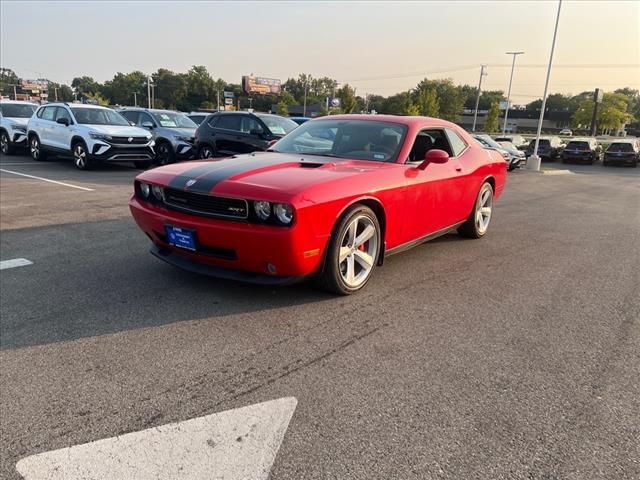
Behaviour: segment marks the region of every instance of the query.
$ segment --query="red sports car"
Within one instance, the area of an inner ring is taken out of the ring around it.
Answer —
[[[504,188],[507,165],[501,155],[484,149],[457,125],[435,118],[376,115],[337,115],[306,122],[279,141],[268,151],[217,160],[174,164],[146,171],[137,177],[130,207],[135,220],[153,243],[151,253],[170,264],[203,274],[258,283],[285,284],[313,275],[325,288],[341,294],[349,294],[362,288],[385,257],[454,230],[467,237],[480,238],[487,232],[495,202]]]

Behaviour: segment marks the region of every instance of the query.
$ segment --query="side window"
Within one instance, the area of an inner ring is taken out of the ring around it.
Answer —
[[[454,156],[456,157],[463,153],[463,151],[467,148],[467,144],[463,141],[457,133],[450,129],[446,129],[446,133]]]
[[[44,120],[50,121],[54,121],[55,115],[56,107],[45,107],[41,117]]]
[[[241,131],[241,115],[232,114],[230,115],[222,115],[216,124],[216,128],[218,128],[236,131]]]
[[[156,123],[154,122],[152,118],[148,113],[144,112],[139,112],[139,116],[138,125],[142,126],[143,123],[150,123],[155,126]]]
[[[121,113],[128,121],[132,122],[137,125],[141,125],[140,124],[138,120],[139,116],[139,112],[135,111],[126,111]]]
[[[62,107],[57,107],[55,118],[56,121],[61,118],[65,118],[70,122],[68,123],[73,124],[73,121],[70,114],[66,108]]]
[[[446,151],[451,156],[453,156],[452,150],[447,139],[443,129],[426,129],[419,132],[415,140],[407,161],[410,162],[419,162],[423,161],[427,152],[433,149],[440,149]]]
[[[42,118],[43,114],[44,111],[46,107],[42,107],[37,110],[36,115],[38,118]]]
[[[249,133],[256,130],[263,131],[264,129],[260,123],[254,117],[246,116],[242,116],[241,123],[241,131],[244,133]]]
[[[214,115],[207,121],[208,125],[212,128],[215,128],[217,125],[217,121],[219,120],[220,116],[218,115]]]

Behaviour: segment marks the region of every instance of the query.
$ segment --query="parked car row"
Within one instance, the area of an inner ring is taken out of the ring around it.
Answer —
[[[472,137],[481,144],[484,148],[498,151],[503,157],[508,164],[508,170],[512,171],[520,167],[521,163],[526,160],[525,153],[515,147],[513,143],[509,142],[499,142],[495,140],[488,135],[484,134],[477,134]]]

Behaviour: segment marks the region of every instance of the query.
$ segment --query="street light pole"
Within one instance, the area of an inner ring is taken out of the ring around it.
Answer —
[[[506,54],[514,56],[513,57],[511,71],[509,85],[508,89],[507,102],[504,119],[503,128],[503,135],[505,135],[506,131],[507,122],[510,105],[510,97],[513,77],[516,57],[518,55],[524,54],[524,52],[506,52]]]
[[[309,79],[305,78],[304,91],[303,114],[303,117],[306,117],[307,96],[308,83],[308,80]]]
[[[537,132],[533,155],[527,160],[527,168],[537,171],[540,171],[541,159],[537,155],[539,144],[541,131],[544,117],[544,113],[546,104],[548,88],[555,46],[560,15],[562,3],[562,0],[559,0],[555,26],[550,55],[549,60],[547,73],[540,115],[538,123]]]
[[[480,79],[479,80],[477,95],[474,112],[474,118],[472,128],[472,132],[475,132],[476,128],[477,116],[481,91],[482,77],[488,75],[484,73],[485,65],[481,65]]]
[[[151,109],[151,85],[150,78],[151,77],[147,76],[147,88],[148,104],[148,108]]]
[[[137,104],[137,92],[132,92],[134,95],[134,105],[135,107],[139,106]]]

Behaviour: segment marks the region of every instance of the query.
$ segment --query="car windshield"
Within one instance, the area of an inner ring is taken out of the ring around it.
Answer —
[[[76,107],[71,109],[77,122],[80,124],[99,125],[105,125],[128,126],[130,125],[126,119],[118,113],[112,110],[105,108],[85,108],[87,107],[80,108]]]
[[[22,104],[18,104],[4,103],[0,105],[0,112],[4,117],[13,118],[30,118],[36,110],[37,106],[36,105]]]
[[[582,141],[571,141],[567,144],[566,149],[571,150],[588,150],[590,149],[589,144],[588,142]]]
[[[185,114],[173,112],[154,112],[154,115],[160,126],[168,128],[197,128],[197,125],[189,118]]]
[[[298,124],[291,120],[287,118],[274,115],[257,115],[265,124],[274,135],[280,135],[284,136],[293,130],[298,127]]]
[[[288,153],[302,153],[314,155],[326,155],[339,158],[378,161],[382,162],[395,160],[403,143],[406,132],[406,126],[399,124],[378,121],[337,119],[335,120],[324,120],[308,122],[302,125],[274,145],[273,151]]]
[[[633,145],[630,143],[626,143],[621,142],[617,143],[612,143],[607,150],[609,152],[633,152]]]

